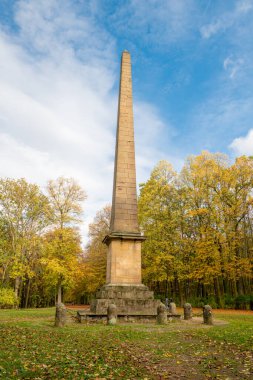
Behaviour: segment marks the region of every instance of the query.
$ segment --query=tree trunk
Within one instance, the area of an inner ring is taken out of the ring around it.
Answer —
[[[216,302],[218,307],[221,307],[221,301],[220,290],[219,281],[216,277],[214,280],[213,286],[214,284],[214,289]]]
[[[167,274],[166,280],[165,295],[165,299],[168,299],[168,284],[169,286],[168,281],[168,276]]]
[[[28,304],[30,289],[30,287],[31,281],[29,277],[26,291],[25,302],[25,308],[28,308]]]
[[[62,302],[62,282],[61,278],[60,278],[57,285],[57,303],[59,306]]]
[[[243,290],[241,278],[236,281],[236,285],[237,291],[239,295],[243,295]]]
[[[20,277],[16,277],[15,279],[15,283],[14,290],[16,300],[18,300],[19,293],[20,281]]]
[[[2,274],[2,284],[6,283],[5,282],[5,276],[7,271],[8,265],[3,265]]]
[[[184,289],[185,299],[188,300],[190,295],[190,281],[188,278],[184,283]]]
[[[25,301],[24,292],[25,294],[24,289],[24,282],[22,278],[21,277],[19,291],[20,307],[23,308],[24,308],[24,303],[25,305],[24,299]]]

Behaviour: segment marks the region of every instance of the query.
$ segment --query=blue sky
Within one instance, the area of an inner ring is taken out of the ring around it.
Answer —
[[[67,0],[0,0],[0,156],[1,162],[0,177],[25,177],[44,186],[47,180],[62,175],[75,177],[89,194],[85,206],[83,234],[96,211],[111,200],[112,182],[120,56],[123,49],[129,50],[132,58],[136,147],[137,181],[141,182],[147,179],[154,165],[161,159],[168,159],[178,171],[189,154],[198,154],[204,149],[226,153],[232,158],[242,154],[253,155],[253,0]]]

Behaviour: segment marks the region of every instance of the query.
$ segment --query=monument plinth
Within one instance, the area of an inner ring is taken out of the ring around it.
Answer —
[[[157,314],[157,307],[161,302],[155,299],[152,291],[142,284],[141,275],[141,242],[146,239],[140,232],[138,223],[137,206],[135,155],[133,112],[131,65],[131,58],[129,52],[124,51],[122,55],[118,108],[117,130],[116,141],[112,208],[110,226],[110,233],[104,238],[103,242],[108,245],[106,283],[96,294],[96,298],[91,306],[91,311],[97,314],[106,314],[108,305],[114,303],[117,307],[118,315],[142,315],[151,316]]]

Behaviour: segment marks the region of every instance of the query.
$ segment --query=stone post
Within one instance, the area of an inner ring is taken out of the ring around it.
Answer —
[[[160,324],[167,324],[167,310],[166,306],[162,303],[158,306],[157,311],[157,323]]]
[[[66,315],[67,311],[65,305],[62,303],[60,303],[56,305],[55,322],[55,326],[58,327],[64,327],[66,323]]]
[[[116,325],[117,321],[117,308],[115,304],[110,304],[107,309],[107,324],[110,325]]]
[[[170,314],[175,315],[177,314],[176,305],[174,302],[170,302],[169,307],[169,311],[168,309],[169,313]]]
[[[190,303],[185,303],[183,307],[184,309],[184,320],[188,320],[192,319],[192,307]]]
[[[204,324],[212,325],[213,324],[213,320],[212,309],[210,305],[205,305],[203,308],[203,320]]]

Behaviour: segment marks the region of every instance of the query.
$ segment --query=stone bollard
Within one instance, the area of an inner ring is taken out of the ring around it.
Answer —
[[[185,303],[183,307],[184,309],[184,320],[188,320],[192,319],[192,307],[190,303]]]
[[[115,304],[110,304],[107,309],[107,324],[110,325],[116,325],[117,321],[117,308]]]
[[[58,304],[56,304],[55,323],[55,326],[58,327],[64,327],[66,323],[66,317],[67,311],[65,305],[62,303]]]
[[[175,315],[177,314],[176,305],[174,302],[170,302],[168,312],[169,310],[169,314]]]
[[[166,306],[162,303],[158,306],[157,311],[157,323],[160,324],[167,324],[167,310]]]
[[[203,308],[203,320],[204,324],[212,325],[213,324],[213,320],[212,309],[210,305],[205,305]]]

